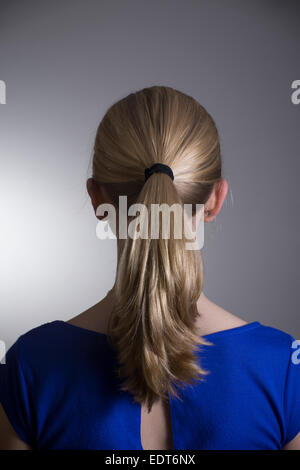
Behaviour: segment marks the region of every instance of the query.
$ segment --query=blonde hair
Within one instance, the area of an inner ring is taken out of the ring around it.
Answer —
[[[198,314],[196,304],[203,287],[203,263],[200,250],[185,250],[185,238],[175,239],[171,236],[169,240],[160,238],[156,239],[128,238],[122,241],[122,249],[117,269],[115,287],[116,302],[109,318],[108,337],[117,354],[119,364],[118,377],[126,379],[120,389],[132,393],[136,402],[147,405],[149,412],[154,402],[160,398],[167,399],[169,394],[180,399],[175,387],[194,383],[197,379],[201,381],[207,373],[200,365],[195,350],[208,343],[197,332],[195,322]],[[118,207],[118,195],[128,195],[128,204],[141,203],[148,208],[153,204],[205,204],[216,182],[221,178],[221,162],[218,132],[211,116],[194,98],[170,87],[162,86],[152,86],[130,94],[110,107],[99,125],[95,139],[93,161],[93,178],[102,183],[114,204]],[[168,165],[173,169],[174,181],[166,174],[156,173],[145,181],[144,169],[158,162]]]

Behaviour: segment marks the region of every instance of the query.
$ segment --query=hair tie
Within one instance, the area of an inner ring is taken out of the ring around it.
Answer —
[[[164,173],[168,175],[173,181],[174,179],[174,177],[172,169],[167,165],[160,163],[156,163],[149,168],[145,168],[145,181],[154,173]]]

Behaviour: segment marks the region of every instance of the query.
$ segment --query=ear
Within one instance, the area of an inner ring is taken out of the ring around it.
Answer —
[[[204,221],[208,222],[212,221],[220,211],[225,200],[227,195],[228,189],[228,184],[225,179],[221,178],[220,180],[215,183],[213,190],[210,196],[205,205],[205,210],[211,211],[209,216],[205,216]]]
[[[107,216],[105,215],[101,216],[97,216],[96,213],[97,209],[100,204],[107,203],[107,202],[111,203],[111,202],[105,190],[103,185],[95,180],[95,179],[91,177],[87,181],[86,185],[88,194],[89,194],[96,217],[100,220]]]

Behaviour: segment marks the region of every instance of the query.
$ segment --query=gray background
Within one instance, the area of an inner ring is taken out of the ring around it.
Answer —
[[[19,335],[40,324],[58,319],[66,320],[80,313],[101,299],[114,282],[116,263],[116,241],[99,241],[96,236],[96,220],[85,187],[96,129],[107,108],[114,102],[131,92],[152,85],[168,85],[193,96],[213,115],[220,133],[225,176],[230,189],[224,206],[214,222],[205,226],[204,260],[205,268],[204,292],[213,301],[247,321],[257,321],[279,328],[300,339],[299,292],[299,140],[300,106],[291,103],[291,82],[300,78],[299,62],[300,44],[300,9],[298,1],[205,1],[145,0],[20,1],[0,1],[0,79],[7,83],[7,103],[0,106],[0,150],[1,160],[0,183],[1,224],[0,237],[0,337],[10,346]]]

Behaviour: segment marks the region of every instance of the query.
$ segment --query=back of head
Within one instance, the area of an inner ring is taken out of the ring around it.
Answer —
[[[118,264],[115,287],[116,302],[109,320],[109,338],[118,355],[120,378],[126,379],[121,388],[131,393],[137,402],[148,405],[149,412],[157,398],[168,399],[168,394],[180,398],[175,388],[185,386],[203,378],[207,372],[200,366],[195,350],[206,342],[198,334],[196,328],[197,309],[196,304],[203,287],[203,263],[200,250],[186,250],[184,237],[163,239],[160,232],[158,239],[126,237]],[[150,209],[151,204],[194,204],[205,204],[216,182],[221,178],[221,162],[218,132],[211,116],[195,99],[170,87],[154,86],[130,94],[110,107],[98,127],[94,148],[93,177],[104,185],[111,199],[118,208],[118,195],[128,195],[128,204],[139,203]],[[155,173],[145,181],[144,170],[159,162],[170,166],[174,175],[174,181],[165,173]]]

